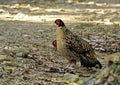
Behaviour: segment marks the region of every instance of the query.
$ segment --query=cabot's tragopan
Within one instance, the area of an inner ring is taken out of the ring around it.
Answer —
[[[60,54],[69,60],[70,64],[73,64],[73,62],[75,66],[76,64],[76,62],[80,62],[82,66],[89,68],[90,67],[97,67],[101,69],[102,67],[101,63],[97,60],[97,55],[96,55],[94,50],[90,44],[86,41],[73,33],[68,29],[66,27],[64,23],[61,19],[57,19],[56,18],[55,23],[57,26],[57,49]]]

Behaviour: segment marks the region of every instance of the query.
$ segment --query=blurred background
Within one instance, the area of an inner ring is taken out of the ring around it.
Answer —
[[[120,0],[4,0],[0,0],[0,18],[4,20],[4,19],[13,20],[29,21],[32,22],[39,22],[52,21],[56,19],[57,18],[61,18],[69,23],[77,23],[82,22],[87,23],[85,22],[94,23],[101,23],[110,24],[114,23],[119,24],[120,16]]]

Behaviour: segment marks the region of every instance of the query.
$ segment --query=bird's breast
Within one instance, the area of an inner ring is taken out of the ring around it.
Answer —
[[[57,28],[57,50],[61,52],[64,52],[66,47],[65,46],[65,39],[64,38],[65,36],[61,28]]]

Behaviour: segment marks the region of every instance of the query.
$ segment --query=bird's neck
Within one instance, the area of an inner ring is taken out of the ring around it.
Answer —
[[[67,29],[66,26],[61,27],[59,28],[64,32],[66,32]]]
[[[62,27],[58,27],[57,30],[56,34],[57,32],[56,36],[57,34],[57,49],[61,51],[62,51],[62,48],[64,48],[65,41],[64,38],[65,37],[64,28]]]
[[[58,27],[57,30],[57,39],[62,39],[64,35],[63,28],[62,27]]]
[[[57,30],[57,34],[58,36],[56,37],[63,38],[67,29],[64,25],[63,27],[58,27]]]

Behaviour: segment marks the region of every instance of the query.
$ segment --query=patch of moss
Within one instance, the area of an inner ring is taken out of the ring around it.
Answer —
[[[79,85],[81,85],[83,82],[84,81],[80,78],[76,78],[73,82]]]
[[[93,24],[83,23],[77,26],[75,27],[79,29],[84,29],[88,27],[93,27]]]
[[[118,81],[120,84],[120,76],[118,76]]]
[[[116,63],[113,63],[112,66],[113,70],[116,70],[117,66]]]
[[[96,78],[100,79],[101,78],[103,77],[103,74],[101,73],[99,73]]]
[[[22,47],[19,48],[14,50],[13,49],[13,53],[17,56],[20,57],[24,56],[23,57],[27,55],[30,51],[26,48]]]

